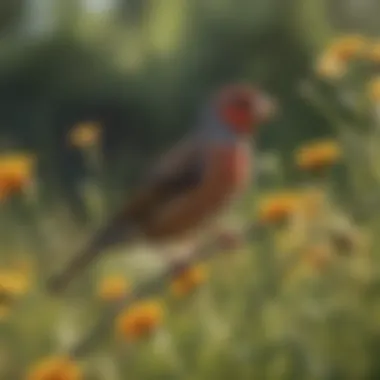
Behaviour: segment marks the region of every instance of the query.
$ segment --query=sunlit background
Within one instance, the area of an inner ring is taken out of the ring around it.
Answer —
[[[1,0],[0,13],[0,380],[132,380],[163,379],[351,380],[380,378],[378,355],[380,347],[380,221],[377,213],[380,208],[380,1],[371,0]],[[232,232],[253,225],[254,230],[214,254],[211,258],[156,286],[103,326],[102,331],[79,355],[71,351],[119,298],[133,293],[141,284],[156,278],[167,263],[152,247],[122,247],[114,255],[110,254],[77,279],[61,298],[46,294],[44,280],[61,267],[100,224],[120,207],[139,178],[158,156],[194,126],[198,112],[210,92],[222,84],[237,81],[254,82],[278,100],[281,112],[261,130],[256,140],[255,179],[251,189],[225,222]]]

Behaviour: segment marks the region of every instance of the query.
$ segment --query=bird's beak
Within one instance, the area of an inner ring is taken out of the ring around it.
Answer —
[[[261,96],[259,100],[257,105],[258,109],[257,111],[260,116],[260,120],[266,121],[270,120],[278,115],[279,112],[279,108],[278,103],[274,98],[267,96]]]

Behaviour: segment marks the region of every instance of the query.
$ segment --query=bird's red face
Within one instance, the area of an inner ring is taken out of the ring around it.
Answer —
[[[223,89],[217,98],[217,106],[221,119],[234,130],[233,131],[240,135],[249,135],[255,132],[258,125],[268,120],[275,113],[275,103],[259,91],[249,86],[233,86]]]

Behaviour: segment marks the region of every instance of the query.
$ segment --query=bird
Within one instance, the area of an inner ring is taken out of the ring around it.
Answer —
[[[99,229],[85,246],[68,264],[62,271],[48,280],[47,287],[50,292],[59,293],[65,290],[69,283],[97,258],[113,246],[132,242],[138,236],[152,243],[168,242],[182,239],[212,220],[229,204],[248,188],[251,179],[253,159],[253,150],[250,137],[255,137],[259,126],[271,119],[275,112],[277,105],[273,98],[253,84],[245,83],[233,83],[222,86],[211,94],[200,111],[198,122],[192,130],[159,159],[143,177],[133,193],[111,220]]]

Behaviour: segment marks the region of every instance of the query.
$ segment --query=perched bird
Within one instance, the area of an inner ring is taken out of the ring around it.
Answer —
[[[57,292],[64,290],[73,277],[83,271],[90,262],[113,245],[132,241],[138,236],[155,243],[180,239],[194,230],[203,226],[249,185],[251,170],[251,150],[250,137],[255,134],[257,127],[272,115],[275,103],[259,90],[249,85],[234,84],[225,86],[219,91],[212,95],[206,107],[202,110],[199,124],[191,134],[183,139],[168,152],[147,175],[132,197],[109,223],[98,231],[89,243],[69,264],[60,274],[51,278],[48,284],[49,290]]]

